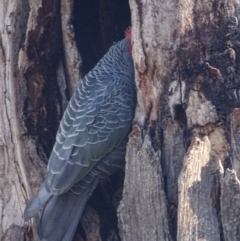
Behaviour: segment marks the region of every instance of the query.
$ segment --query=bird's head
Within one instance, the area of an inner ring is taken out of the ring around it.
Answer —
[[[125,39],[127,39],[131,41],[132,37],[131,30],[131,26],[129,27],[125,30]],[[131,55],[132,52],[132,45],[131,43],[128,47],[128,50]]]

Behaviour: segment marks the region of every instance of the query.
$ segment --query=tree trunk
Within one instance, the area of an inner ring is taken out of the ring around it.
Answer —
[[[210,241],[225,240],[240,240],[239,230],[240,226],[239,215],[239,160],[238,155],[240,143],[239,138],[239,93],[239,44],[238,40],[239,32],[238,22],[240,6],[238,1],[162,1],[130,1],[132,17],[133,33],[133,53],[136,70],[136,81],[138,88],[138,104],[133,132],[128,147],[126,170],[124,184],[123,198],[119,208],[120,231],[122,240],[206,240]]]
[[[36,231],[37,220],[25,225],[22,216],[26,203],[36,192],[44,178],[47,160],[55,140],[55,135],[63,112],[72,93],[81,79],[81,74],[85,74],[92,68],[113,42],[122,38],[124,30],[132,22],[133,53],[138,100],[134,122],[127,149],[124,184],[121,171],[99,185],[89,201],[75,236],[74,241],[127,241],[131,240],[162,241],[185,241],[189,240],[226,241],[240,240],[240,206],[239,202],[240,188],[240,117],[239,58],[240,50],[238,18],[240,18],[240,0],[178,1],[130,1],[131,16],[127,0],[101,0],[97,1],[63,0],[1,0],[0,5],[0,134],[0,154],[2,158],[0,165],[0,240],[39,241]]]

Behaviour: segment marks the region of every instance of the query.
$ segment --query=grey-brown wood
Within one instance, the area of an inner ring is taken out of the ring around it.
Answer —
[[[240,239],[240,235],[239,231],[240,225],[239,219],[240,211],[240,206],[239,202],[240,196],[240,183],[239,179],[238,179],[235,171],[227,169],[225,172],[225,176],[222,176],[221,183],[221,217],[223,230],[224,238],[225,241],[236,241]]]
[[[71,96],[78,85],[80,81],[80,77],[81,75],[80,70],[81,60],[82,62],[80,55],[76,46],[75,35],[74,36],[73,19],[74,17],[72,11],[73,13],[73,0],[62,0],[61,3],[61,18],[62,34],[63,38],[64,60],[64,64],[66,72],[68,86],[70,93]]]
[[[118,208],[119,198],[109,191],[110,181],[103,183],[90,200],[73,241],[120,241],[139,240],[153,241],[182,240],[231,241],[240,240],[239,233],[240,222],[239,215],[240,141],[239,134],[240,112],[240,96],[239,82],[240,49],[239,36],[240,0],[179,1],[130,0],[132,24],[133,55],[135,67],[138,102],[134,124],[127,148],[125,178],[123,186],[122,199]],[[26,203],[34,194],[45,177],[47,159],[51,150],[60,118],[74,89],[81,79],[81,52],[78,53],[73,24],[73,9],[75,5],[73,0],[1,0],[0,5],[0,182],[0,240],[37,241],[36,226],[37,220],[26,225],[21,217]],[[105,49],[114,33],[105,34],[110,30],[116,29],[113,13],[104,18],[111,6],[115,7],[119,5],[101,2],[100,7],[99,26],[103,25],[101,31]],[[105,197],[104,208],[97,206]],[[102,55],[102,49],[96,56]],[[96,46],[101,46],[100,40]]]
[[[240,178],[240,110],[239,108],[235,108],[237,109],[234,109],[230,116],[231,126],[231,135],[232,153],[232,168],[236,171],[238,179]]]
[[[239,17],[239,1],[167,1],[141,1],[130,1],[132,14],[133,36],[133,53],[136,70],[136,81],[138,89],[138,104],[136,112],[135,122],[141,130],[142,142],[147,135],[153,149],[148,155],[161,151],[161,178],[164,188],[162,195],[167,207],[167,215],[170,237],[174,240],[226,240],[222,221],[220,196],[222,192],[221,179],[227,167],[234,168],[239,172],[238,149],[238,115],[234,109],[239,106],[239,93],[238,64],[239,44],[237,38],[239,31],[238,21]],[[135,210],[136,200],[140,200],[153,190],[156,184],[149,182],[150,190],[134,184],[144,180],[136,176],[134,170],[140,170],[146,165],[148,157],[143,163],[135,161],[141,149],[135,147],[136,143],[129,140],[125,182],[123,197],[119,210],[120,230],[124,230],[122,240],[129,240],[131,234],[140,233],[138,240],[145,240],[141,234],[145,227],[138,224],[139,220],[155,227],[158,222],[162,222],[154,217],[142,219],[144,204],[133,214],[130,210]],[[149,213],[157,212],[156,205],[149,200],[148,209]],[[153,176],[158,174],[160,169],[151,170]],[[169,237],[159,239],[155,236],[150,240],[168,240]],[[123,222],[124,213],[132,213]],[[237,226],[239,222],[236,211],[235,221]],[[224,215],[228,221],[228,215],[227,210]],[[134,216],[134,222],[128,221]],[[132,192],[128,189],[132,185]],[[133,187],[137,188],[137,194]]]
[[[172,240],[170,235],[169,224],[167,214],[166,198],[164,192],[163,180],[161,179],[162,173],[160,163],[160,157],[161,159],[160,151],[155,152],[150,141],[149,135],[146,135],[143,141],[142,140],[141,129],[137,126],[133,127],[132,137],[129,142],[126,160],[127,161],[126,168],[126,174],[125,176],[123,198],[118,209],[120,233],[122,240],[126,241],[129,240]],[[142,190],[144,190],[144,195],[142,195]]]
[[[177,235],[177,240],[182,241],[201,240],[220,241],[220,235],[217,218],[217,212],[212,206],[212,201],[211,194],[213,183],[213,175],[211,172],[211,168],[210,153],[211,145],[208,137],[204,137],[202,141],[197,138],[193,139],[188,151],[185,155],[181,173],[180,173],[178,181],[179,196],[178,215],[178,222],[177,226],[178,230]]]
[[[22,42],[22,38],[25,33],[27,26],[27,22],[29,7],[27,1],[1,1],[0,6],[1,23],[0,26],[0,80],[1,116],[0,124],[1,140],[1,152],[0,197],[0,208],[1,216],[0,221],[0,234],[1,240],[24,240],[24,222],[22,218],[30,182],[39,185],[40,180],[42,163],[36,154],[31,156],[31,158],[36,157],[36,166],[32,168],[35,172],[36,176],[31,180],[25,168],[26,161],[30,155],[28,155],[31,150],[31,142],[25,142],[23,136],[24,131],[21,127],[21,122],[19,116],[22,116],[21,104],[24,99],[19,99],[24,96],[24,91],[21,87],[21,83],[19,75],[20,71],[18,67],[20,55],[20,49]]]

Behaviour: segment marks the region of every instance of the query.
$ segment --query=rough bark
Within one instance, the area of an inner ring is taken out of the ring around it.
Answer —
[[[130,1],[133,31],[133,53],[136,71],[136,81],[138,89],[138,104],[136,112],[134,129],[141,130],[134,133],[129,142],[128,147],[126,170],[124,184],[123,198],[119,208],[120,233],[123,240],[128,240],[132,237],[138,237],[134,240],[239,240],[238,233],[239,223],[237,198],[238,200],[239,151],[238,124],[239,109],[239,81],[238,77],[239,67],[239,43],[237,39],[239,35],[239,27],[238,23],[240,6],[238,1],[143,1]],[[162,152],[157,163],[161,163],[161,169],[155,165],[149,165],[149,159],[155,161],[155,154]],[[138,143],[144,143],[147,137],[148,143],[148,152],[145,151],[146,146]],[[154,197],[149,194],[158,192],[160,196]],[[147,173],[151,173],[151,178],[145,179]],[[161,200],[161,204],[156,205],[155,200]],[[159,176],[157,184],[153,176]],[[140,158],[140,153],[145,153],[144,158]],[[160,206],[164,208],[159,212]]]
[[[100,185],[90,200],[77,231],[74,240],[94,241],[131,240],[161,241],[170,240],[188,240],[229,241],[240,240],[239,228],[240,152],[239,66],[240,62],[239,28],[240,0],[179,1],[130,0],[132,25],[133,55],[135,66],[138,104],[132,130],[127,148],[125,178],[122,185],[123,174],[119,173]],[[127,1],[21,0],[1,0],[0,5],[0,153],[2,158],[0,164],[0,241],[21,240],[37,241],[36,226],[38,220],[26,225],[21,217],[26,203],[38,188],[44,177],[48,157],[51,151],[59,121],[70,97],[81,78],[81,74],[89,71],[129,23],[130,15],[126,9]]]
[[[220,236],[218,228],[216,209],[213,208],[211,194],[214,175],[211,171],[210,154],[210,142],[208,137],[204,137],[202,141],[197,138],[194,138],[185,156],[182,169],[178,180],[179,200],[178,211],[177,240],[183,240],[185,241],[197,239],[208,240],[220,240]]]
[[[0,66],[1,88],[0,92],[1,100],[1,119],[0,123],[1,139],[1,152],[2,156],[0,182],[0,241],[11,240],[39,240],[36,232],[37,218],[33,222],[25,224],[22,216],[26,202],[35,194],[44,178],[47,160],[52,148],[60,119],[70,96],[81,79],[80,72],[81,58],[78,50],[75,35],[76,30],[73,25],[73,6],[77,4],[72,1],[46,0],[20,1],[0,1]],[[119,184],[123,178],[120,172],[117,177],[111,178],[114,183],[109,186],[107,181],[98,188],[91,199],[77,231],[75,240],[119,240],[117,229],[116,206],[120,197],[116,192],[119,188]],[[85,73],[91,69],[84,68]],[[101,198],[101,206],[97,203]],[[90,26],[87,30],[92,31]],[[112,38],[107,41],[113,42]],[[118,30],[123,33],[123,29]],[[89,46],[84,46],[87,50]]]
[[[122,232],[122,240],[172,240],[170,235],[169,226],[169,222],[167,216],[167,212],[166,199],[164,191],[164,184],[162,178],[162,172],[159,160],[161,159],[160,151],[155,152],[151,144],[149,135],[145,135],[144,140],[140,139],[141,133],[141,129],[134,125],[129,144],[132,148],[128,149],[126,159],[130,161],[126,165],[126,171],[125,180],[134,180],[128,183],[124,189],[123,194],[123,199],[118,209],[120,222],[120,229]],[[139,195],[139,189],[144,190],[144,195]],[[130,162],[134,163],[145,164],[143,165],[131,165]],[[138,229],[131,230],[132,227],[138,227]],[[156,223],[150,222],[150,220],[156,221]],[[137,155],[133,157],[138,149]],[[128,200],[132,201],[128,205]],[[156,228],[157,225],[160,228]]]

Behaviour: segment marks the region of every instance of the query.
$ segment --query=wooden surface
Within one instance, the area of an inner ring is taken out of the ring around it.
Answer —
[[[181,1],[140,1],[130,1],[132,23],[133,55],[135,66],[135,75],[138,97],[138,105],[127,149],[125,177],[123,185],[123,175],[119,174],[102,183],[94,193],[89,202],[77,231],[74,241],[142,241],[240,241],[239,231],[240,227],[239,211],[240,195],[240,136],[239,126],[240,120],[239,57],[240,53],[239,34],[240,4],[239,0]],[[1,0],[0,5],[0,199],[0,241],[38,241],[36,226],[38,219],[27,226],[21,217],[26,203],[34,194],[42,182],[46,171],[47,157],[50,153],[61,116],[74,89],[81,79],[79,67],[83,61],[75,43],[76,31],[72,24],[74,1],[44,0],[15,0],[11,1]],[[115,14],[103,17],[111,9],[102,1],[100,5],[107,8],[101,10],[99,25]],[[95,51],[104,42],[104,48],[112,41],[107,38],[111,34],[102,36],[103,40],[95,39],[98,44],[91,49]],[[96,35],[106,33],[108,28],[107,23]],[[111,20],[111,29],[115,29],[115,20]],[[104,49],[102,49],[95,56],[100,56]]]

